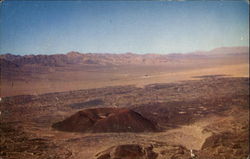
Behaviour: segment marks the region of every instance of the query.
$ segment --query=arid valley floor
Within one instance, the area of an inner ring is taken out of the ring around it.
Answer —
[[[206,56],[202,54],[172,55],[161,57],[157,55],[143,55],[125,54],[120,56],[112,55],[82,55],[78,53],[72,53],[65,55],[57,55],[47,57],[40,55],[35,56],[17,57],[13,55],[1,55],[1,102],[0,109],[1,113],[0,120],[0,158],[7,159],[121,159],[191,159],[190,151],[191,149],[198,159],[246,159],[249,154],[249,59],[248,47],[244,53],[227,54],[227,51],[234,48],[223,48],[210,52],[212,56]],[[84,58],[84,62],[76,61]],[[70,64],[67,60],[75,61]]]

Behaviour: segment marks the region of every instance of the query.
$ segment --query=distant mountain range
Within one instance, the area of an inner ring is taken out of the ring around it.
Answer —
[[[197,54],[212,55],[228,55],[232,54],[230,55],[249,53],[249,47],[219,47],[221,48],[216,48],[210,51],[198,51],[190,53],[192,54]]]
[[[19,67],[27,65],[55,66],[79,65],[122,65],[137,64],[156,65],[154,64],[160,65],[176,59],[191,58],[200,58],[210,56],[219,56],[245,54],[249,54],[249,47],[223,47],[221,48],[217,48],[210,51],[199,51],[183,54],[179,53],[171,54],[136,54],[132,53],[118,54],[87,53],[87,54],[76,52],[73,51],[66,54],[42,55],[23,55],[25,56],[18,55],[6,54],[0,55],[0,67]]]

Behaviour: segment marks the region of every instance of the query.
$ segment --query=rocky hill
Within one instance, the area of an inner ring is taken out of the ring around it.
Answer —
[[[151,132],[158,131],[158,129],[156,125],[152,122],[141,115],[140,114],[128,109],[124,108],[89,108],[91,109],[87,109],[80,111],[73,115],[60,122],[53,124],[53,128],[63,131],[78,132]]]

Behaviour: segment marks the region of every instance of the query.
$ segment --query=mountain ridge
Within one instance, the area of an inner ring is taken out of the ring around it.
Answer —
[[[249,54],[249,47],[223,47],[219,48],[216,48],[210,51],[199,51],[187,53],[183,54],[184,53],[160,54],[138,54],[129,52],[124,54],[104,53],[81,53],[76,51],[72,51],[65,54],[40,55],[14,55],[9,53],[0,55],[0,61],[1,67],[6,67],[30,65],[54,66],[78,65],[121,65],[138,64],[155,65],[159,65],[167,63],[173,60],[187,58],[200,58],[208,56],[223,55]]]

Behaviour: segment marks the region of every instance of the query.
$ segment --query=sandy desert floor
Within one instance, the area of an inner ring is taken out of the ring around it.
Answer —
[[[168,64],[156,66],[141,65],[121,66],[83,66],[61,67],[49,67],[27,66],[19,70],[1,70],[1,96],[28,95],[36,95],[45,93],[78,90],[83,89],[100,88],[110,86],[117,86],[134,85],[137,87],[143,87],[146,85],[154,83],[165,83],[182,81],[187,80],[195,80],[194,76],[212,75],[217,74],[227,75],[233,77],[249,77],[249,65],[248,56],[243,56],[245,57],[224,59],[223,58],[213,59],[207,59],[171,61]]]

